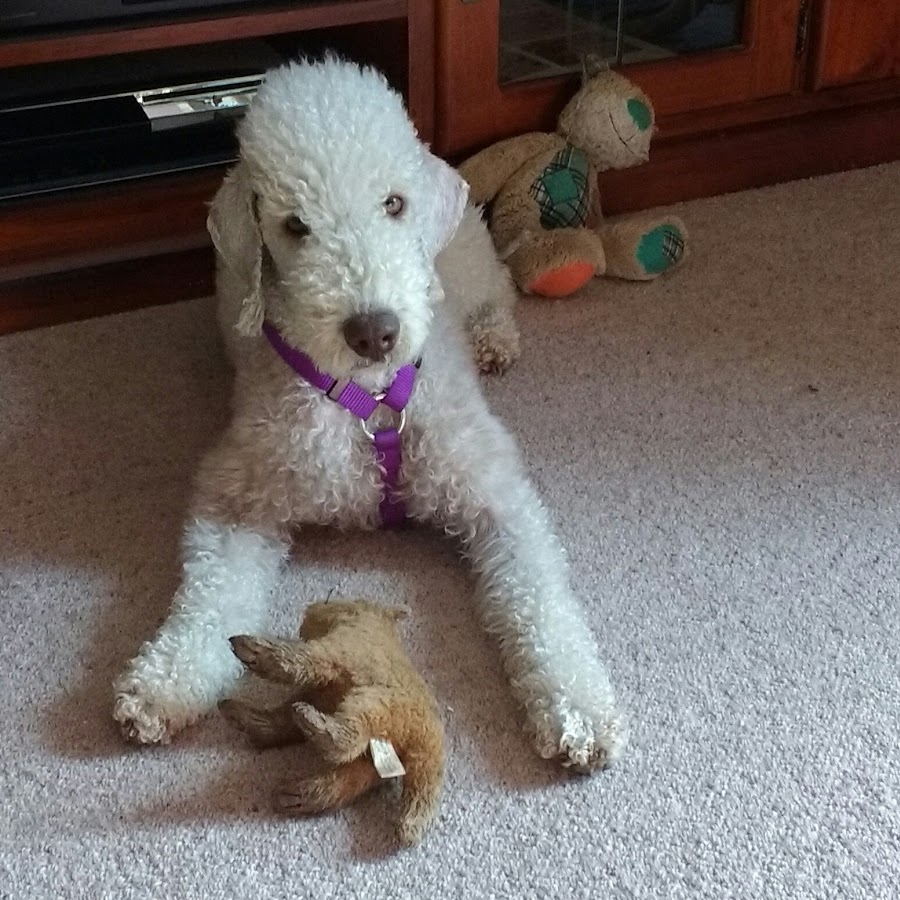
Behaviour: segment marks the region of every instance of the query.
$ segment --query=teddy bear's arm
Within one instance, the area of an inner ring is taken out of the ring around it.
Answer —
[[[234,653],[253,673],[264,679],[298,688],[329,683],[341,677],[343,672],[322,640],[311,641],[267,639],[244,635],[238,635],[229,639]]]
[[[329,764],[338,765],[350,762],[365,752],[372,734],[368,716],[357,713],[349,702],[345,702],[334,714],[323,713],[311,704],[303,701],[296,701],[292,706],[294,722],[302,733],[313,745]]]
[[[266,709],[233,699],[220,701],[219,708],[224,716],[246,734],[255,746],[262,748],[285,746],[302,740],[303,734],[294,720],[292,704],[288,702],[271,709]]]
[[[459,172],[470,185],[470,198],[473,202],[481,204],[486,203],[493,199],[512,175],[530,160],[549,150],[557,149],[566,142],[560,137],[552,133],[535,132],[507,139],[491,145],[468,159],[460,165]]]

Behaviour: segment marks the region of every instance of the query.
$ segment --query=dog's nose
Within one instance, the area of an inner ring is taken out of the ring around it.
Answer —
[[[344,322],[343,333],[347,344],[359,356],[375,361],[383,359],[396,345],[400,330],[400,321],[394,313],[386,311],[374,312],[354,315]]]

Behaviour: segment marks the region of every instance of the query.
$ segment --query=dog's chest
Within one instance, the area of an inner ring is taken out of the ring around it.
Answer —
[[[375,527],[378,523],[378,508],[382,494],[382,476],[377,464],[371,439],[365,434],[360,420],[327,398],[304,392],[293,401],[282,404],[282,414],[276,417],[275,429],[280,432],[271,446],[275,464],[296,519],[300,521],[361,527]]]
[[[379,464],[374,443],[359,418],[312,386],[294,378],[285,378],[280,369],[273,367],[267,391],[245,394],[237,412],[238,431],[244,431],[245,445],[254,459],[255,482],[283,521],[375,529],[383,524],[380,507],[386,491],[385,472]],[[414,519],[429,518],[436,502],[434,482],[444,467],[440,448],[456,432],[452,416],[434,415],[434,410],[454,410],[460,400],[435,395],[437,361],[419,377],[407,410],[401,440],[400,464],[396,488]],[[403,417],[381,405],[367,424],[370,432],[399,426]]]

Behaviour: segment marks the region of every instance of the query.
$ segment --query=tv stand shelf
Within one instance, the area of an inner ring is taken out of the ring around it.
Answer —
[[[6,68],[169,48],[245,38],[260,37],[321,28],[343,26],[407,18],[407,0],[339,0],[341,2],[281,5],[258,12],[230,12],[226,10],[200,17],[182,17],[166,20],[154,19],[153,24],[107,25],[97,29],[82,28],[72,31],[0,41],[0,68]]]
[[[46,324],[208,294],[212,289],[213,260],[205,227],[207,207],[225,170],[222,166],[15,201],[0,202],[0,334]],[[434,126],[434,0],[317,0],[309,3],[262,2],[256,7],[227,7],[217,11],[193,11],[183,16],[97,25],[0,39],[0,79],[4,70],[55,63],[259,38],[287,47],[297,46],[317,51],[329,46],[357,60],[379,66],[405,95],[410,113],[423,140],[432,141]]]

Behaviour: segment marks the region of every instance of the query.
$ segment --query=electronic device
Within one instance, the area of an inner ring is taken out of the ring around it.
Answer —
[[[154,174],[172,173],[230,162],[236,158],[235,122],[250,102],[269,68],[282,62],[282,57],[261,41],[250,41],[231,46],[194,47],[60,64],[32,70],[9,70],[0,84],[0,201],[65,189],[126,180]]]
[[[159,14],[166,14],[237,5],[252,5],[253,0],[0,0],[0,34],[28,29],[54,27]]]

